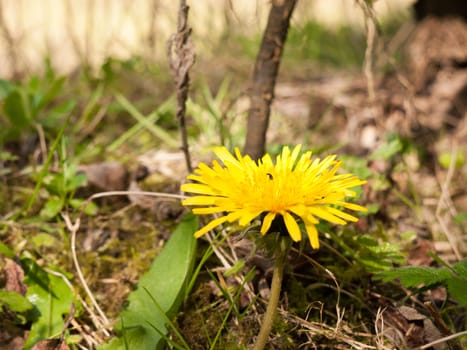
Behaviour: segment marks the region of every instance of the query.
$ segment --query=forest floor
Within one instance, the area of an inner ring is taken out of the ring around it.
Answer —
[[[281,146],[301,143],[319,157],[334,152],[344,161],[343,168],[368,181],[357,202],[370,210],[356,223],[339,228],[328,225],[320,226],[321,249],[315,251],[305,245],[292,247],[284,279],[279,315],[271,335],[269,349],[383,349],[406,348],[461,349],[467,346],[466,328],[467,286],[467,163],[467,26],[464,22],[428,20],[413,28],[399,49],[406,57],[398,62],[388,47],[375,49],[373,68],[362,73],[360,67],[318,68],[314,62],[295,60],[293,48],[285,56],[277,86],[268,134],[268,152],[277,153]],[[4,115],[15,114],[18,124],[6,132],[0,160],[0,284],[2,290],[27,295],[27,277],[33,267],[52,272],[70,281],[80,298],[89,304],[89,298],[72,260],[75,251],[87,286],[108,319],[114,323],[139,279],[162,249],[185,211],[179,202],[129,195],[112,195],[111,191],[140,190],[179,194],[179,186],[187,174],[182,153],[178,149],[178,123],[172,119],[175,107],[171,78],[165,71],[136,59],[125,62],[109,60],[96,76],[84,70],[62,80],[50,70],[42,78],[25,78],[23,83],[1,83]],[[250,243],[232,236],[221,244],[218,251],[205,264],[192,291],[177,314],[175,325],[191,349],[247,349],[258,332],[271,278],[271,261]],[[213,61],[200,59],[191,72],[193,81],[188,109],[188,133],[194,162],[211,160],[210,146],[222,143],[230,148],[243,146],[248,105],[247,83],[253,66],[251,58],[232,59],[228,54]],[[99,317],[97,310],[80,310],[76,315],[65,306],[66,344],[62,348],[93,348],[110,336],[111,324],[101,329],[92,317]],[[20,349],[26,343],[33,317],[20,310],[12,310],[1,293],[0,349]],[[27,108],[18,106],[23,92],[31,101],[34,123],[19,118]],[[87,197],[106,191],[108,195],[96,199],[83,215],[80,211]],[[71,241],[71,224],[80,218],[76,242]],[[200,259],[210,243],[200,239],[197,255]],[[405,266],[420,267],[414,274],[391,269]],[[243,263],[235,275],[224,273],[238,261]],[[246,285],[238,284],[243,279],[253,267],[255,272]],[[61,116],[72,113],[64,128]]]

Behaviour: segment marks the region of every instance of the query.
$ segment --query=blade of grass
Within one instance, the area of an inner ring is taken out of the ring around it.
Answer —
[[[110,145],[107,149],[112,152],[116,150],[117,149],[128,140],[136,135],[141,131],[143,130],[143,125],[139,122],[136,124],[124,133]],[[145,118],[147,122],[153,124],[157,122],[159,120],[160,116],[157,112],[158,111],[154,111]]]
[[[115,96],[117,100],[124,109],[135,119],[144,127],[156,137],[162,141],[166,144],[171,147],[179,147],[178,141],[172,136],[163,129],[156,125],[150,123],[138,109],[129,101],[122,95],[116,92]]]
[[[154,325],[151,322],[147,321],[147,322],[151,328],[153,328],[159,335],[162,338],[169,344],[173,347],[179,350],[189,350],[191,349],[182,347],[165,334],[164,334]]]
[[[50,164],[52,160],[52,158],[60,143],[69,120],[69,116],[68,116],[59,131],[56,138],[53,143],[50,149],[45,162],[42,167],[34,189],[34,191],[29,200],[21,210],[17,214],[12,220],[16,220],[18,216],[23,215],[24,216],[28,214],[33,204],[37,197],[39,191],[42,185],[44,179],[48,173]]]
[[[102,97],[104,92],[104,84],[102,83],[97,86],[97,87],[92,93],[87,104],[86,104],[81,116],[76,125],[75,130],[82,130],[92,117],[95,109]]]
[[[166,323],[173,331],[181,342],[183,343],[184,349],[190,349],[189,345],[186,342],[182,335],[177,328],[170,318],[169,318],[156,300],[146,287],[143,287],[144,291],[146,292],[157,309],[160,313]],[[158,329],[148,321],[148,322],[160,335],[164,337],[167,342],[168,337]],[[178,344],[177,348],[182,348]]]
[[[204,265],[204,264],[214,252],[211,245],[209,245],[202,257],[200,262],[198,264],[189,282],[185,292],[185,300],[189,294],[190,294],[193,287],[201,270],[201,269]]]
[[[188,298],[187,297],[190,293],[194,285],[201,270],[201,269],[204,265],[204,264],[214,252],[212,245],[209,245],[202,257],[196,268],[192,275],[192,277],[186,288],[185,297],[184,299]],[[221,235],[220,231],[216,236],[215,239],[220,245],[226,238],[227,237]]]
[[[129,139],[135,135],[144,128],[142,124],[138,122],[138,123],[134,125],[128,130],[124,133],[107,148],[109,151],[113,152],[125,142]],[[164,113],[174,106],[174,100],[173,96],[165,101],[154,111],[146,117],[148,123],[153,124],[157,122],[163,113]]]
[[[234,298],[231,298],[230,293],[222,287],[219,282],[218,286],[223,293],[223,294],[228,296],[229,297],[230,305],[229,309],[226,313],[219,328],[213,341],[210,347],[210,350],[214,350],[219,339],[223,329],[225,328],[227,321],[229,318],[231,313],[235,310],[236,310],[238,315],[238,311],[236,306],[243,290],[244,286],[247,282],[247,279],[244,279],[242,283],[239,287],[234,296]],[[217,279],[216,281],[215,279],[216,284],[218,283]]]

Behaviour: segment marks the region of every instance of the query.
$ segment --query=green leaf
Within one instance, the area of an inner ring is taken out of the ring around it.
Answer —
[[[414,267],[416,266],[403,267],[379,273],[376,277],[380,278],[384,281],[394,280],[399,277],[402,284],[406,287],[416,287],[420,285],[424,285],[427,287],[433,286],[439,284],[446,286],[451,297],[463,306],[467,306],[467,260],[463,260],[450,267],[435,268],[429,267]]]
[[[72,334],[74,335],[68,335],[66,338],[66,344],[68,345],[75,344],[79,345],[79,344],[83,339],[83,337],[77,334]],[[78,346],[75,348],[79,348]]]
[[[465,259],[459,262],[454,265],[453,266],[454,271],[461,277],[467,279],[467,259]]]
[[[457,224],[461,224],[466,223],[467,225],[467,212],[459,212],[458,214],[454,216],[454,219]]]
[[[387,143],[386,143],[377,148],[374,153],[370,155],[370,159],[372,160],[379,159],[387,160],[391,158],[401,151],[402,151],[403,147],[402,142],[397,138]]]
[[[65,173],[63,171],[53,174],[48,174],[44,179],[44,186],[50,194],[56,195],[58,196],[62,196],[66,195],[66,184]]]
[[[379,273],[378,276],[385,282],[399,278],[402,284],[406,287],[415,287],[421,285],[429,286],[445,282],[447,280],[452,277],[450,270],[446,268],[436,268],[417,266],[407,266]]]
[[[55,217],[62,209],[64,205],[64,200],[58,197],[51,197],[46,203],[44,207],[41,210],[39,215],[43,218],[47,219],[51,219]]]
[[[10,259],[13,259],[15,255],[13,251],[6,245],[2,242],[0,242],[0,254],[5,256],[6,257]]]
[[[14,161],[18,159],[18,156],[17,156],[10,152],[6,151],[0,151],[0,161]]]
[[[29,106],[28,100],[23,91],[15,89],[5,98],[4,103],[4,109],[8,117],[15,128],[20,129],[24,129],[29,127],[33,122]]]
[[[394,263],[402,264],[405,260],[403,256],[400,252],[400,248],[398,245],[387,242],[380,242],[374,238],[368,235],[362,235],[355,238],[357,245],[355,252],[357,260],[370,272],[375,273],[382,271],[391,269]]]
[[[91,216],[96,215],[99,209],[99,207],[93,202],[88,202],[84,210],[84,214]],[[86,200],[74,198],[69,201],[69,203],[74,209],[81,210],[83,209],[83,205],[88,201]]]
[[[66,179],[65,189],[66,193],[74,191],[85,184],[87,182],[87,178],[86,174],[82,173],[73,173],[73,175]]]
[[[61,78],[54,80],[48,87],[44,86],[39,86],[39,80],[34,88],[32,85],[32,78],[30,83],[30,87],[35,97],[35,107],[38,112],[45,107],[49,103],[61,92],[63,85],[65,81],[65,77],[61,77]]]
[[[450,152],[444,152],[439,155],[438,160],[441,166],[446,169],[449,169],[450,165],[452,161],[452,153]],[[454,163],[454,167],[457,169],[461,168],[464,165],[465,161],[464,156],[462,152],[457,152],[454,156],[455,156]]]
[[[462,306],[467,307],[467,279],[465,278],[461,278],[454,276],[452,278],[447,281],[447,288],[452,298],[459,302]]]
[[[11,291],[0,290],[0,306],[4,306],[8,307],[12,311],[21,313],[29,310],[33,308],[33,304],[25,297],[17,292]]]
[[[180,307],[186,286],[189,281],[193,266],[196,244],[196,239],[192,236],[198,227],[197,218],[191,214],[187,214],[182,222],[176,229],[164,248],[154,261],[148,272],[141,277],[136,290],[131,293],[128,299],[129,305],[120,315],[120,322],[116,327],[119,335],[98,349],[104,350],[131,349],[145,350],[164,349],[164,336],[167,332],[166,319],[172,319]],[[166,313],[162,316],[161,311]]]
[[[38,248],[41,247],[52,247],[57,246],[58,243],[56,238],[53,236],[47,233],[39,233],[35,235],[31,238],[33,245]]]
[[[391,262],[387,260],[382,260],[375,257],[367,257],[365,258],[361,258],[358,260],[368,271],[372,273],[376,273],[380,271],[388,270],[389,269],[393,266],[392,262]]]
[[[366,158],[345,155],[341,155],[339,158],[343,161],[343,168],[347,171],[354,174],[361,179],[367,179],[371,176],[373,172],[368,166],[368,162]]]
[[[10,92],[13,89],[15,85],[11,82],[7,80],[1,79],[0,80],[0,99],[4,99]]]
[[[54,107],[49,109],[45,112],[45,116],[40,118],[40,123],[44,126],[53,129],[60,125],[60,119],[65,116],[71,113],[76,105],[76,101],[71,101],[66,101]]]
[[[25,270],[25,276],[24,283],[29,287],[26,296],[29,301],[34,305],[37,312],[37,319],[32,325],[31,329],[25,344],[24,348],[29,349],[38,341],[56,336],[60,334],[64,325],[63,315],[70,313],[71,304],[75,302],[72,292],[62,278],[48,273],[34,262],[32,259],[24,258],[21,261],[22,265]]]
[[[236,261],[236,262],[233,266],[224,272],[224,276],[227,277],[234,275],[241,271],[242,271],[245,266],[245,260],[241,259],[240,259]]]

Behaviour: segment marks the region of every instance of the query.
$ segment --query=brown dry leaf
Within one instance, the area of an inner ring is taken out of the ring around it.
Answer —
[[[426,316],[422,314],[415,309],[411,307],[406,306],[402,306],[398,308],[398,311],[409,321],[413,321],[422,320],[426,319]]]
[[[23,349],[23,347],[25,343],[26,337],[24,336],[17,336],[7,340],[10,340],[6,343],[0,333],[0,349],[5,350],[14,350]]]
[[[58,339],[46,339],[48,340],[43,340],[35,344],[33,348],[30,350],[68,350],[70,349],[66,343],[62,340]]]
[[[126,168],[123,164],[116,162],[105,162],[103,163],[98,163],[85,165],[81,165],[78,169],[79,172],[86,174],[88,181],[88,185],[94,186],[103,191],[111,191],[126,190],[129,176]]]
[[[408,265],[417,266],[430,266],[433,261],[433,259],[427,254],[431,252],[435,252],[435,248],[433,243],[429,240],[423,239],[418,239],[416,244],[409,252],[409,256],[407,260]]]
[[[10,259],[6,259],[7,261],[6,265],[4,269],[5,276],[6,282],[5,289],[8,291],[12,291],[22,294],[20,295],[25,295],[27,291],[27,286],[23,282],[24,276],[24,272],[21,266],[15,261]]]
[[[149,210],[155,207],[158,200],[154,197],[145,196],[132,193],[134,192],[139,192],[143,190],[141,189],[136,181],[131,181],[128,189],[130,192],[128,195],[128,199],[129,199],[131,203],[145,209],[149,209]]]
[[[183,152],[181,151],[175,152],[171,152],[163,150],[154,150],[139,156],[137,159],[140,165],[146,167],[149,173],[152,174],[156,173],[174,181],[182,181],[188,173],[186,168],[186,164]],[[196,158],[193,162],[196,163]]]
[[[172,218],[175,218],[180,215],[183,210],[179,200],[176,200],[168,198],[158,197],[160,198],[134,194],[133,192],[137,192],[141,191],[141,189],[136,181],[131,181],[129,187],[129,191],[128,198],[132,204],[136,205],[142,208],[149,210],[156,215],[158,220],[164,220]]]
[[[14,325],[4,313],[0,319],[0,349],[5,350],[12,350],[23,349],[26,339],[28,335],[28,331],[24,331],[19,325]]]
[[[441,338],[441,332],[437,329],[432,321],[426,316],[422,314],[412,307],[404,306],[398,307],[400,308],[388,307],[384,312],[384,322],[389,326],[395,328],[398,332],[393,333],[389,332],[388,335],[392,334],[394,335],[398,334],[403,336],[405,342],[409,348],[421,346],[427,343]],[[433,346],[437,350],[442,349],[442,347]],[[394,341],[397,339],[391,339]]]

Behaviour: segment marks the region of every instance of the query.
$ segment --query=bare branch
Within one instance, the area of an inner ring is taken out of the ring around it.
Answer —
[[[195,54],[193,45],[190,39],[191,29],[188,25],[187,22],[189,8],[186,4],[186,0],[180,0],[177,28],[177,32],[171,36],[168,42],[168,55],[170,68],[176,84],[177,102],[177,109],[176,116],[179,123],[182,145],[181,147],[185,155],[186,165],[189,172],[193,171],[188,145],[186,125],[186,101],[188,97],[188,93],[190,80],[189,75],[189,71],[195,61]]]

